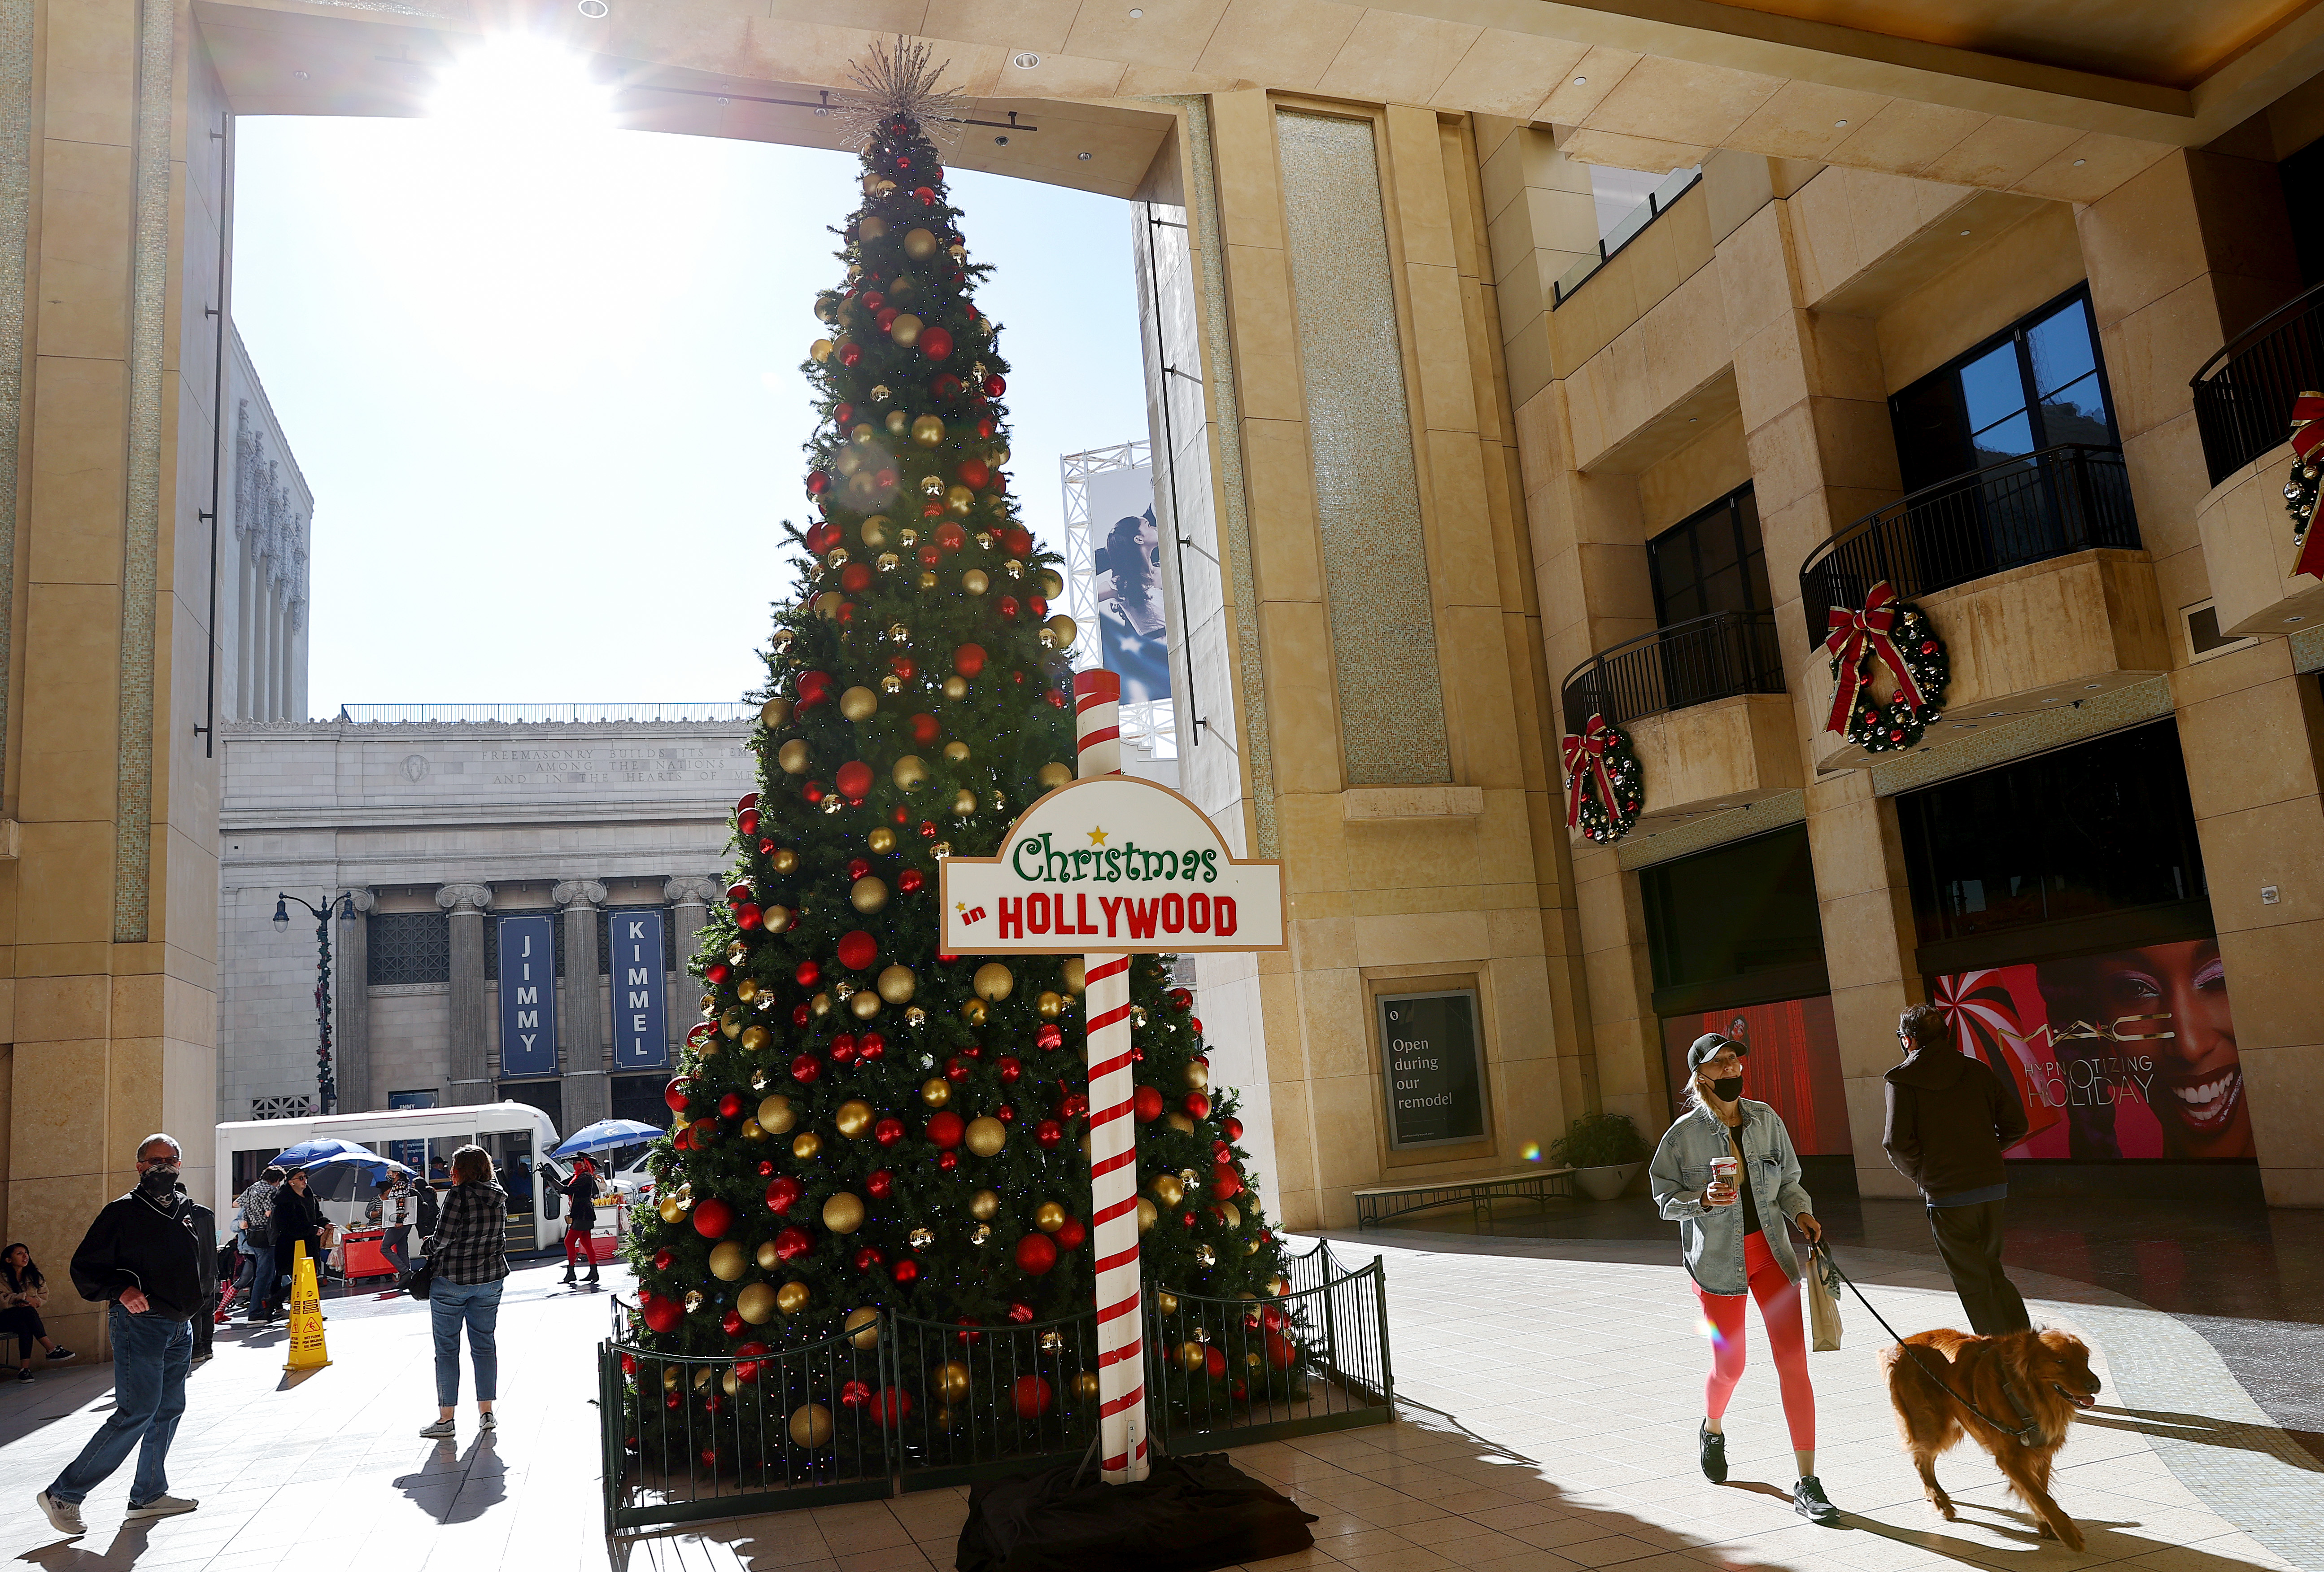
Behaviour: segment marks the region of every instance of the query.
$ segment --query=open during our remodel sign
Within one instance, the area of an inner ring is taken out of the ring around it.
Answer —
[[[1386,995],[1377,996],[1382,1067],[1390,1115],[1390,1146],[1401,1148],[1474,1141],[1485,1135],[1485,1118],[1477,993],[1472,989]]]

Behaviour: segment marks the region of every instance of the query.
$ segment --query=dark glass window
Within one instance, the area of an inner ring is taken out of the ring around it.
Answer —
[[[2175,723],[2167,720],[1899,796],[1896,800],[1919,939],[1927,943],[2195,899],[2207,893]]]
[[[2277,166],[2303,286],[2312,287],[2324,280],[2324,142],[2314,143],[2282,160]]]
[[[366,981],[368,985],[446,983],[449,980],[448,913],[439,912],[367,913]]]
[[[1969,471],[2061,444],[2119,445],[2086,291],[2079,288],[1903,390],[1890,399],[1903,484],[1909,493]]]
[[[617,1076],[611,1078],[611,1116],[659,1126],[667,1124],[672,1114],[664,1097],[669,1077],[664,1075],[648,1076]]]
[[[1748,484],[1651,540],[1646,547],[1658,624],[1665,627],[1717,612],[1767,611],[1772,606],[1754,491]]]
[[[1793,827],[1650,867],[1641,873],[1641,890],[1656,989],[1703,985],[1778,968],[1822,964],[1823,955],[1820,914],[1805,827]]]

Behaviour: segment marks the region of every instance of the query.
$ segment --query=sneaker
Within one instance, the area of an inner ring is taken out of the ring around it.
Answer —
[[[1800,1478],[1795,1484],[1794,1495],[1794,1510],[1801,1515],[1820,1525],[1830,1526],[1838,1523],[1840,1512],[1825,1496],[1818,1477],[1810,1475]]]
[[[31,1382],[36,1379],[32,1368],[29,1365],[20,1366],[15,1379],[20,1382]]]
[[[69,1360],[76,1356],[74,1351],[62,1346],[57,1346],[49,1351],[46,1356],[51,1362]]]
[[[497,1427],[496,1416],[493,1411],[487,1410],[480,1414],[479,1424],[479,1431],[490,1433],[496,1430]]]
[[[418,1433],[425,1438],[453,1438],[456,1434],[456,1425],[453,1419],[447,1419],[436,1421],[425,1427]]]
[[[1728,1467],[1724,1449],[1724,1433],[1710,1431],[1706,1422],[1700,1427],[1698,1438],[1699,1458],[1702,1473],[1712,1483],[1724,1483],[1728,1475]]]
[[[67,1536],[80,1536],[86,1532],[78,1503],[60,1501],[44,1490],[36,1494],[36,1503],[57,1531]]]
[[[195,1499],[180,1498],[164,1494],[143,1505],[131,1505],[124,1516],[127,1521],[189,1513],[197,1510],[198,1503]]]

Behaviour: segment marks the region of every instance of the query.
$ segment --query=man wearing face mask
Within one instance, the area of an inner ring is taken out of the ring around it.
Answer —
[[[1982,1061],[1955,1049],[1942,1015],[1935,1007],[1920,1003],[1903,1012],[1896,1036],[1905,1058],[1885,1074],[1886,1112],[1883,1147],[1892,1164],[1923,1194],[1933,1238],[1977,1336],[1993,1336],[2031,1327],[2023,1299],[2002,1270],[2003,1210],[2008,1187],[2003,1152],[2027,1134],[2028,1116],[2015,1090]]]
[[[70,1278],[84,1299],[109,1302],[108,1329],[115,1363],[114,1410],[75,1459],[35,1501],[54,1527],[68,1537],[84,1533],[79,1505],[92,1489],[116,1470],[134,1448],[143,1447],[129,1494],[128,1520],[143,1520],[192,1512],[198,1503],[167,1493],[166,1457],[186,1405],[185,1386],[193,1347],[192,1317],[208,1310],[203,1300],[203,1257],[215,1247],[179,1188],[182,1148],[167,1133],[146,1137],[136,1151],[137,1187],[103,1209],[70,1261]]]

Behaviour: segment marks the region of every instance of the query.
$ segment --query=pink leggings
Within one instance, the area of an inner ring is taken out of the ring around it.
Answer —
[[[1757,1302],[1776,1364],[1784,1407],[1794,1450],[1812,1450],[1815,1444],[1814,1399],[1807,1368],[1800,1305],[1801,1289],[1773,1259],[1761,1234],[1746,1235],[1745,1253],[1748,1288]],[[1694,1291],[1710,1327],[1715,1361],[1705,1385],[1706,1413],[1713,1421],[1721,1419],[1745,1366],[1745,1296],[1711,1294],[1695,1284]]]

